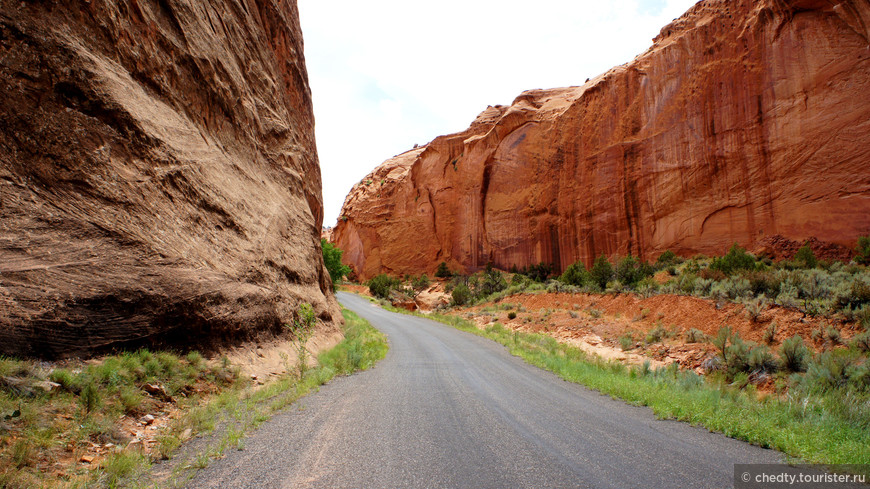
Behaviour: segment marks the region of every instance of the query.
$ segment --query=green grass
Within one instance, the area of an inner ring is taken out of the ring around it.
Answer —
[[[369,368],[385,356],[388,347],[384,336],[352,312],[345,310],[345,339],[335,347],[319,356],[319,367],[308,370],[303,378],[289,374],[256,390],[239,378],[239,371],[226,360],[210,365],[199,353],[193,352],[181,357],[172,353],[142,350],[107,357],[96,363],[75,362],[67,367],[46,371],[36,362],[0,357],[0,376],[18,379],[15,384],[0,382],[0,416],[10,416],[5,421],[8,429],[0,433],[0,488],[33,487],[65,488],[92,487],[164,487],[186,482],[177,478],[170,481],[149,481],[152,459],[131,450],[111,454],[90,470],[76,459],[66,470],[67,476],[52,479],[40,467],[56,459],[65,446],[79,455],[93,442],[124,446],[116,423],[125,414],[137,416],[150,410],[150,397],[141,389],[145,383],[162,385],[184,414],[160,434],[153,458],[173,459],[188,436],[215,432],[215,443],[188,463],[190,476],[228,449],[243,449],[245,434],[297,400],[333,378]],[[47,378],[62,385],[51,392],[43,392],[34,386]],[[204,393],[197,392],[196,386],[207,388]]]
[[[189,428],[195,433],[213,430],[222,425],[223,430],[205,450],[195,455],[186,464],[177,466],[170,481],[169,486],[184,485],[198,470],[207,466],[211,460],[221,457],[227,449],[244,450],[244,435],[258,427],[275,413],[286,408],[338,375],[347,375],[370,368],[387,354],[388,346],[386,337],[353,312],[343,309],[344,325],[344,340],[334,347],[318,356],[318,366],[307,370],[301,379],[295,375],[287,375],[256,390],[234,390],[226,391],[210,402],[190,412],[171,426],[168,436],[178,438],[180,433]],[[172,455],[173,449],[167,455]]]
[[[795,387],[788,395],[759,397],[752,386],[742,389],[719,378],[705,379],[690,371],[686,372],[673,368],[651,371],[647,368],[629,368],[620,363],[607,361],[588,355],[577,348],[559,343],[551,337],[509,330],[497,324],[482,330],[464,319],[449,315],[432,314],[419,316],[432,319],[473,334],[491,339],[507,347],[511,353],[531,364],[550,371],[568,381],[578,383],[634,405],[649,406],[659,418],[683,421],[767,448],[773,448],[801,461],[828,464],[870,464],[870,396],[852,391],[832,391],[821,393],[804,393]]]

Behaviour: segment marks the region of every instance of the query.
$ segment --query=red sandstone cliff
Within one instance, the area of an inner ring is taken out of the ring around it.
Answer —
[[[523,92],[510,106],[488,107],[465,132],[437,138],[430,144],[388,160],[350,191],[333,238],[362,279],[378,273],[431,273],[442,260],[471,272],[490,261],[502,268],[548,262],[561,269],[581,258],[588,264],[599,254],[640,256],[651,260],[667,248],[682,253],[722,253],[734,241],[750,247],[765,236],[782,235],[791,239],[818,238],[852,246],[857,236],[870,233],[870,4],[864,0],[709,0],[700,2],[679,19],[664,28],[646,53],[578,87]]]
[[[268,331],[280,331],[302,300],[313,304],[321,320],[330,325],[341,317],[321,260],[319,237],[322,218],[321,183],[313,130],[313,117],[296,2],[292,0],[199,1],[183,0],[109,0],[34,2],[0,0],[0,354],[62,356],[151,343],[208,343],[250,338]]]

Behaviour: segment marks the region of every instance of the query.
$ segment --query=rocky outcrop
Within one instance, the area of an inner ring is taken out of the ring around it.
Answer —
[[[767,236],[780,235],[797,241],[813,236],[852,247],[857,236],[870,233],[870,71],[870,3],[866,0],[705,0],[664,28],[646,53],[578,87],[526,91],[509,106],[489,107],[463,132],[437,138],[429,144],[388,160],[350,191],[333,238],[362,279],[383,271],[396,274],[432,272],[440,261],[471,272],[490,262],[502,268],[548,262],[560,270],[580,259],[588,264],[598,255],[634,255],[651,260],[667,248],[682,254],[724,252],[734,242],[751,247]]]
[[[297,8],[293,0],[211,0],[109,0],[34,2],[0,1],[0,353],[53,357],[93,353],[110,348],[157,344],[204,346],[281,331],[303,300],[313,304],[321,321],[331,326],[340,316],[320,254],[319,236],[322,219],[321,183],[313,130],[313,116]]]

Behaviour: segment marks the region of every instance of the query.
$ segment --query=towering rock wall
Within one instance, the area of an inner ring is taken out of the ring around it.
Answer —
[[[859,235],[870,234],[870,51],[870,2],[865,0],[705,0],[664,29],[647,52],[579,87],[526,91],[509,106],[488,107],[465,132],[437,138],[428,145],[386,161],[349,193],[333,236],[348,262],[363,279],[378,273],[431,273],[441,260],[470,272],[490,262],[502,268],[548,262],[560,270],[580,259],[589,265],[596,255],[633,255],[652,260],[666,248],[681,253],[721,253],[735,241],[750,247],[766,236],[781,235],[791,239],[818,238],[852,246]]]
[[[198,346],[279,331],[293,316],[300,301],[312,302],[321,321],[331,326],[340,316],[321,258],[319,240],[322,217],[321,182],[313,131],[313,116],[297,8],[294,0],[110,0],[31,2],[0,0],[0,353],[56,357],[152,343],[187,343]]]

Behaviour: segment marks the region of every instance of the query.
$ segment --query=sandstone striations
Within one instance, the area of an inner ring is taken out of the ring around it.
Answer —
[[[646,53],[578,87],[526,91],[509,106],[490,107],[464,132],[437,138],[428,145],[388,160],[352,189],[346,200],[333,238],[362,279],[378,273],[431,273],[440,261],[471,272],[490,262],[502,268],[548,262],[558,270],[580,259],[588,264],[598,255],[633,255],[652,260],[666,248],[681,253],[723,253],[734,241],[754,248],[760,239],[776,235],[798,241],[812,236],[852,247],[857,236],[870,233],[870,51],[870,2],[863,0],[705,0],[664,28]]]
[[[320,319],[330,327],[341,317],[320,257],[319,236],[322,219],[321,182],[313,132],[313,117],[296,2],[280,0],[137,0],[26,2],[0,0],[0,353],[55,357],[156,343],[206,345],[280,331],[302,301],[313,303]]]

